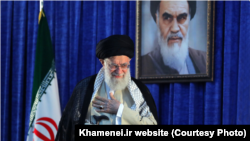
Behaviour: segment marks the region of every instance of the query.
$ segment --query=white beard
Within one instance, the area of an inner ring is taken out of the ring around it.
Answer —
[[[174,43],[173,45],[169,46],[168,45],[168,38],[164,39],[161,35],[160,29],[158,28],[157,34],[159,46],[160,46],[160,50],[163,60],[164,64],[172,68],[177,70],[179,73],[185,66],[185,62],[188,55],[188,31],[186,37],[182,38],[181,47],[179,47],[178,43]]]
[[[117,74],[113,72],[111,75],[109,68],[107,64],[105,64],[104,71],[105,75],[104,76],[104,80],[106,83],[110,88],[110,89],[115,91],[117,90],[121,90],[125,89],[129,82],[130,74],[130,72],[129,67],[126,73],[125,74],[121,74],[125,76],[122,78],[116,78],[113,76],[117,75]]]

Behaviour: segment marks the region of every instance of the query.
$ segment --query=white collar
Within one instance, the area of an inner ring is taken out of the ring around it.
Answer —
[[[104,81],[107,94],[108,99],[112,99],[110,98],[110,94],[108,93],[113,92],[113,95],[115,93],[114,90],[110,90],[110,88],[106,83],[105,81]]]

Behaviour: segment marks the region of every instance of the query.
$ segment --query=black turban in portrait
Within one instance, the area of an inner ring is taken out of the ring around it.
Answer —
[[[155,1],[151,0],[150,5],[150,11],[152,16],[155,22],[156,18],[156,15],[155,15],[157,11],[157,10],[159,7],[160,1]],[[190,15],[191,13],[191,20],[193,18],[196,12],[196,1],[187,1],[190,9],[191,10]]]
[[[125,35],[112,35],[100,41],[99,42],[96,47],[96,57],[100,59],[103,59],[108,58],[113,56],[117,56],[124,55],[130,57],[128,58],[132,58],[134,55],[134,44],[132,40],[129,36]]]

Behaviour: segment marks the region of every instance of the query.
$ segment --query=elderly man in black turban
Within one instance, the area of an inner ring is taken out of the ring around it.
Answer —
[[[142,70],[142,75],[157,75],[180,74],[187,74],[206,73],[206,52],[194,49],[188,46],[188,40],[190,20],[193,18],[196,12],[196,1],[150,1],[150,8],[151,14],[157,26],[157,36],[158,44],[153,51],[141,57],[143,68],[148,67]]]
[[[134,55],[134,44],[130,37],[123,35],[113,35],[102,40],[97,44],[96,51],[96,55],[103,66],[97,75],[94,75],[84,79],[77,84],[69,101],[63,112],[56,138],[59,141],[74,140],[74,128],[76,124],[94,125],[99,124],[119,125],[122,124],[157,124],[157,112],[154,100],[147,87],[139,81],[131,77],[129,68],[131,59]]]

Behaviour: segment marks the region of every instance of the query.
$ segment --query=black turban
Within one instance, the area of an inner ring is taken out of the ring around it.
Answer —
[[[112,35],[100,41],[99,42],[96,47],[96,57],[100,59],[103,59],[108,58],[113,56],[117,56],[124,55],[130,57],[128,58],[132,58],[134,55],[134,44],[132,40],[129,36],[125,35]]]
[[[155,22],[156,20],[156,15],[155,15],[159,6],[160,2],[161,1],[151,1],[150,4],[150,8],[151,14],[154,20]],[[191,10],[191,20],[194,16],[196,11],[196,1],[187,1],[189,5],[189,7]]]

